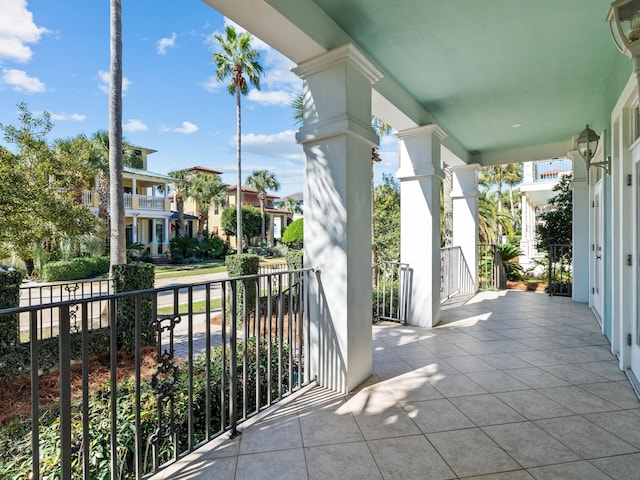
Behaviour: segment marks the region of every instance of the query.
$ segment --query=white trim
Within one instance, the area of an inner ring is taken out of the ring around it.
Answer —
[[[383,76],[382,72],[378,66],[357,48],[353,44],[349,43],[312,58],[301,63],[291,71],[304,80],[310,76],[336,66],[345,63],[349,63],[361,72],[372,84],[380,80]]]

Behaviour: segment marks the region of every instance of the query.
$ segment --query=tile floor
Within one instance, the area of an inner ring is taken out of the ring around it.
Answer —
[[[541,294],[511,291],[496,293],[483,293],[456,307],[443,310],[443,324],[432,330],[387,323],[373,326],[374,374],[351,395],[341,395],[319,387],[307,388],[241,426],[242,435],[232,440],[225,435],[188,456],[154,478],[161,479],[319,479],[444,479],[640,479],[640,403],[610,352],[608,344],[588,307],[565,298],[551,297]]]

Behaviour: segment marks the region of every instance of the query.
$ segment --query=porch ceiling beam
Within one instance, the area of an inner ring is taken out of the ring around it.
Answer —
[[[567,153],[574,149],[572,140],[547,144],[531,146],[515,149],[479,153],[471,155],[471,163],[477,163],[483,166],[497,165],[511,163],[519,163],[540,160],[546,160],[556,158],[563,158],[567,156]]]

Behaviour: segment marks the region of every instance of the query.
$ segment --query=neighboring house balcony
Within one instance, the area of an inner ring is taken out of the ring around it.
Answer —
[[[170,200],[160,196],[138,195],[128,193],[124,193],[124,204],[126,209],[139,210],[147,210],[170,211]],[[98,208],[99,202],[99,196],[97,192],[88,190],[83,191],[82,203],[93,208]]]
[[[520,263],[527,267],[535,266],[535,260],[543,256],[538,253],[536,228],[539,215],[547,209],[550,198],[554,195],[553,189],[563,174],[572,174],[572,161],[565,158],[523,163],[523,181],[519,188],[522,194],[521,206],[522,216],[521,222],[522,228],[522,233],[520,247],[523,254],[520,258]]]

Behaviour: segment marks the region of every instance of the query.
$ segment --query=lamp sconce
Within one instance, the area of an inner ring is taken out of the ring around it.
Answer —
[[[610,175],[611,167],[611,157],[607,156],[607,160],[600,162],[593,162],[592,160],[597,149],[598,143],[600,138],[587,124],[585,129],[580,133],[576,140],[576,145],[579,155],[584,161],[588,169],[593,166],[599,167],[604,169],[607,175]]]
[[[633,69],[640,86],[640,0],[616,0],[611,5],[607,15],[606,20],[609,24],[612,38],[619,51],[631,59],[633,63]]]

